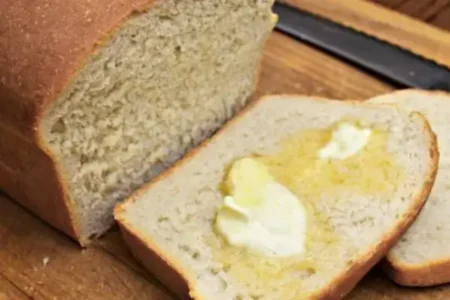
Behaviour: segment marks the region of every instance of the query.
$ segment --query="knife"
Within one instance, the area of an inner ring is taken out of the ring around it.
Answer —
[[[281,3],[275,3],[274,12],[280,16],[276,29],[301,41],[308,43],[375,73],[402,86],[422,89],[450,91],[450,69],[418,56],[410,52],[333,22]]]

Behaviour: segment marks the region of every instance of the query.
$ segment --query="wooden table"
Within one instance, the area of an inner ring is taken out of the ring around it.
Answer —
[[[48,226],[4,196],[0,196],[0,300],[9,299],[112,299],[173,299],[168,292],[149,276],[131,257],[121,240],[116,228],[88,249],[82,250],[71,240]],[[297,42],[279,33],[274,33],[270,39],[265,53],[262,78],[257,94],[261,95],[271,93],[301,93],[336,98],[348,98],[357,99],[368,97],[393,90],[393,86],[309,46]],[[375,269],[365,278],[348,298],[365,300],[376,299],[450,299],[450,286],[419,290],[403,289],[395,286]],[[384,5],[394,8],[450,30],[450,0],[376,0]]]
[[[372,0],[372,1],[401,12],[423,21],[434,25],[443,29],[450,29],[450,1],[446,0]]]

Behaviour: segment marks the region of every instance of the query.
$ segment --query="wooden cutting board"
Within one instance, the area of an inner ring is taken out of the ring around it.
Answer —
[[[173,299],[168,292],[145,272],[130,255],[115,228],[90,248],[82,250],[71,240],[48,226],[4,196],[0,196],[0,300],[15,299],[66,299],[70,300],[91,299],[137,299]],[[263,63],[261,81],[256,96],[272,93],[298,93],[345,99],[360,99],[391,91],[394,87],[345,63],[333,58],[314,48],[297,42],[279,33],[274,33],[268,42]],[[409,299],[413,300],[450,299],[450,286],[416,290],[399,288],[392,284],[379,271],[373,270],[346,299],[371,300]],[[414,0],[420,2],[426,0]]]

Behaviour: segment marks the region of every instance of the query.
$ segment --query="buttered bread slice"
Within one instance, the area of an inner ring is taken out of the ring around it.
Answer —
[[[418,113],[407,114],[390,105],[374,105],[295,96],[269,96],[258,101],[229,123],[212,138],[153,181],[142,188],[115,210],[115,217],[131,250],[144,266],[180,297],[209,300],[268,299],[339,299],[345,296],[371,267],[378,262],[411,224],[426,201],[435,178],[439,158],[435,136],[424,117]]]

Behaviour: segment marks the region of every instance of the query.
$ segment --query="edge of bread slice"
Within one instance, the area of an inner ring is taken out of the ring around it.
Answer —
[[[341,101],[291,95],[265,96],[250,105],[230,121],[211,138],[204,142],[169,169],[141,188],[115,209],[115,218],[120,227],[123,238],[134,256],[169,289],[181,298],[228,300],[281,299],[276,287],[269,291],[269,287],[258,294],[247,293],[249,286],[233,279],[219,265],[211,266],[209,248],[202,241],[203,231],[213,232],[206,224],[210,224],[215,210],[221,203],[214,180],[223,177],[225,168],[223,161],[229,161],[255,150],[259,143],[265,148],[275,147],[272,142],[258,142],[259,137],[294,134],[298,130],[308,128],[308,122],[327,123],[333,122],[329,118],[361,117],[371,115],[371,122],[376,124],[380,118],[390,130],[392,125],[400,127],[395,134],[395,147],[399,147],[403,166],[408,166],[407,179],[402,187],[408,190],[401,194],[400,190],[387,202],[378,201],[375,196],[366,198],[363,204],[350,201],[340,206],[338,222],[345,222],[343,232],[350,234],[343,238],[342,252],[344,256],[332,261],[329,274],[301,274],[293,279],[295,290],[301,290],[305,284],[305,292],[301,291],[301,299],[342,299],[375,264],[379,262],[412,223],[424,205],[434,183],[439,157],[436,138],[427,121],[420,113],[407,114],[390,105],[376,105],[354,101]],[[345,210],[360,206],[362,215],[375,218],[369,224],[362,220],[350,223],[350,213]],[[196,190],[195,176],[200,176],[196,185],[209,186],[216,198],[208,191]],[[251,146],[241,151],[237,150],[244,142],[235,145],[236,139],[243,139]],[[179,218],[167,223],[163,214],[178,214]],[[417,162],[417,174],[412,173],[414,166],[406,163],[408,159]],[[282,299],[298,299],[300,294],[289,290],[290,296]],[[336,250],[325,249],[320,258],[326,261],[328,253]],[[207,165],[213,157],[219,166]],[[291,122],[283,124],[282,118],[293,118]],[[193,211],[192,206],[197,200],[202,201]],[[348,241],[353,246],[347,249],[344,243]],[[373,231],[366,234],[366,229],[374,227]],[[410,150],[419,146],[420,150]],[[377,219],[376,213],[383,215]],[[192,202],[185,202],[192,197]],[[420,136],[412,138],[415,133]],[[219,150],[228,147],[226,151]]]
[[[368,100],[368,102],[376,104],[395,104],[402,109],[408,111],[419,111],[427,118],[438,139],[440,158],[437,176],[428,200],[417,219],[408,231],[388,253],[385,260],[381,264],[384,270],[392,280],[401,285],[408,286],[432,286],[450,282],[450,183],[448,182],[450,175],[450,93],[435,91],[412,90],[408,89],[379,96]]]

